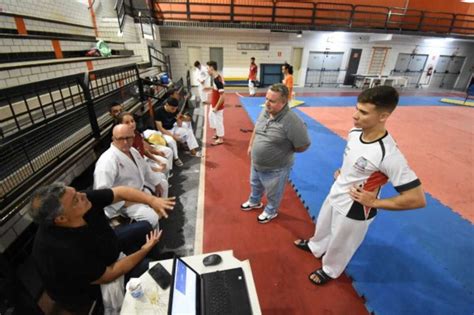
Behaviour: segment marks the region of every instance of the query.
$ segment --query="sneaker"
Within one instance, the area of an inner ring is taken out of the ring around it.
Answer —
[[[183,166],[184,165],[182,161],[178,158],[179,159],[175,159],[174,162],[174,164],[179,167]]]
[[[252,204],[248,201],[244,202],[246,203],[241,204],[241,210],[248,211],[254,209],[262,208],[263,207],[263,203],[261,202],[257,204]]]
[[[278,216],[278,213],[270,214],[264,211],[258,216],[257,221],[260,223],[266,223],[270,222],[270,221]]]

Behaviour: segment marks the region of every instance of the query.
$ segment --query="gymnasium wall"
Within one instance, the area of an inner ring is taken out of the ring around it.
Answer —
[[[223,71],[224,77],[231,78],[239,77],[246,78],[248,73],[249,59],[254,55],[258,64],[265,63],[283,63],[288,60],[291,64],[293,48],[303,48],[301,71],[297,79],[298,84],[302,86],[305,81],[308,59],[310,51],[321,52],[327,51],[336,52],[344,52],[342,67],[346,67],[348,62],[351,48],[361,48],[362,52],[358,73],[363,74],[367,73],[369,66],[373,47],[390,47],[382,74],[389,74],[394,67],[399,53],[413,53],[429,55],[425,70],[431,65],[435,66],[439,55],[450,55],[465,56],[466,58],[461,74],[456,84],[455,89],[464,89],[471,76],[474,65],[474,42],[437,38],[427,38],[420,36],[393,35],[390,40],[381,40],[380,34],[329,32],[304,32],[302,38],[298,38],[295,33],[275,33],[268,30],[236,30],[195,28],[191,29],[160,27],[161,40],[180,40],[181,48],[164,48],[164,52],[170,55],[173,68],[173,74],[178,77],[185,76],[187,70],[192,69],[192,65],[188,61],[188,47],[201,47],[201,61],[205,62],[209,59],[209,47],[224,47],[224,64]],[[268,51],[254,50],[243,51],[237,49],[237,43],[269,43],[270,47]],[[341,83],[344,79],[345,73],[341,72],[338,79]],[[421,82],[425,82],[427,78],[423,75]]]

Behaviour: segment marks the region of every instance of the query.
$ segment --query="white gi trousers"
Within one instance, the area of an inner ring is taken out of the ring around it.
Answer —
[[[345,216],[340,213],[330,205],[327,197],[321,208],[317,219],[316,230],[314,236],[309,241],[308,245],[315,257],[319,258],[324,254],[322,261],[322,270],[333,279],[339,277],[345,269],[353,255],[359,247],[365,237],[369,226],[374,218],[366,221],[361,221],[352,219]]]
[[[175,135],[176,135],[181,138],[181,142],[182,142],[186,143],[190,151],[191,150],[198,148],[199,146],[196,139],[190,122],[182,122],[182,124],[180,127],[176,124],[174,125],[172,130],[170,131]]]
[[[198,87],[198,91],[199,97],[201,102],[208,102],[208,96],[206,91],[204,90],[205,88],[204,84],[199,83],[197,89]]]
[[[173,164],[173,151],[170,147],[159,145],[152,145],[155,149],[163,153],[164,153],[164,157],[159,155],[154,155],[161,163],[166,164],[166,168],[165,172],[170,172],[168,171],[172,170]],[[155,161],[150,161],[153,162]]]
[[[196,139],[190,122],[183,122],[180,128],[176,123],[171,130],[169,130],[172,134],[176,135],[181,138],[181,142],[186,143],[189,149],[190,150],[197,149],[199,146]],[[163,134],[164,137],[168,145],[173,151],[174,159],[178,159],[178,151],[176,142],[174,138],[168,135]]]
[[[249,93],[252,97],[253,96],[256,94],[256,90],[254,82],[251,80],[250,79],[248,85],[249,89]]]
[[[211,128],[216,130],[216,134],[219,138],[224,136],[224,110],[213,111],[211,107],[209,110],[209,117],[208,115],[210,127]]]

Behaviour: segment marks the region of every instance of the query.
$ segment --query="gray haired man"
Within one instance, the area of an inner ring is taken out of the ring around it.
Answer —
[[[265,192],[268,202],[264,210],[257,218],[258,223],[266,223],[277,217],[280,204],[283,194],[285,184],[294,161],[294,153],[306,151],[310,145],[310,139],[308,135],[306,126],[300,117],[288,107],[289,90],[285,85],[278,83],[271,86],[266,93],[265,107],[260,114],[256,122],[249,144],[248,153],[251,157],[251,172],[250,177],[251,193],[248,200],[241,205],[241,210],[246,211],[264,207],[261,198]]]

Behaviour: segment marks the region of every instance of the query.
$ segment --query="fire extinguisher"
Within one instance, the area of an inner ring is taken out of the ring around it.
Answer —
[[[426,75],[427,79],[425,84],[428,85],[430,84],[433,72],[433,66],[429,65],[431,66],[428,66]]]
[[[429,66],[427,70],[427,74],[425,75],[430,76],[433,74],[433,66]]]

